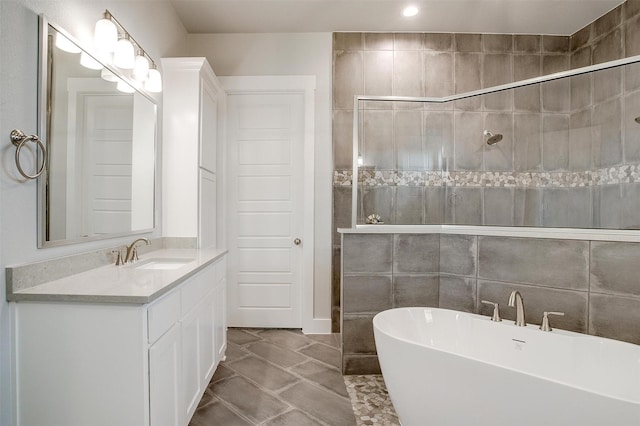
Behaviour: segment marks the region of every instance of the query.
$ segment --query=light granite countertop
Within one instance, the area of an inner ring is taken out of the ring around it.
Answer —
[[[137,263],[120,266],[110,264],[13,292],[7,292],[7,301],[40,301],[139,304],[150,303],[205,267],[219,259],[226,254],[228,250],[210,249],[161,249],[146,253]],[[177,261],[183,259],[189,261],[176,269],[144,269],[139,267],[153,261]]]

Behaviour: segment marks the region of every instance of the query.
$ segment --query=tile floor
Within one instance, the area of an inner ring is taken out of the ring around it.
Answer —
[[[219,365],[191,421],[190,426],[222,426],[249,425],[272,426],[348,426],[357,425],[347,388],[339,369],[340,365],[339,335],[305,335],[296,330],[264,329],[228,329],[227,359]]]

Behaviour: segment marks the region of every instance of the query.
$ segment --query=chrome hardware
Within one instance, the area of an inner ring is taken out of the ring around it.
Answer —
[[[494,306],[493,314],[491,318],[491,321],[497,322],[501,322],[502,320],[499,313],[499,304],[497,303],[485,300],[482,300],[481,303],[492,305]]]
[[[123,260],[122,259],[122,254],[120,249],[116,250],[113,250],[112,253],[117,254],[115,265],[118,266],[120,266],[124,264]]]
[[[542,324],[541,322],[540,330],[548,332],[552,331],[552,329],[549,322],[548,315],[553,315],[564,316],[564,312],[544,312],[543,315]]]
[[[47,160],[47,151],[45,146],[37,135],[27,135],[20,130],[16,129],[11,131],[10,136],[11,141],[17,148],[15,154],[15,160],[18,170],[22,176],[28,179],[35,179],[41,175],[45,171]],[[36,143],[38,148],[42,151],[42,164],[36,173],[37,174],[31,175],[27,174],[22,167],[20,161],[20,153],[24,145],[31,140]]]
[[[302,242],[300,238],[296,238],[295,240],[294,238],[294,244],[297,245],[301,245]]]
[[[515,326],[526,326],[525,314],[522,296],[517,289],[511,292],[508,303],[508,306],[512,307],[516,307],[516,317]]]
[[[129,263],[134,262],[138,260],[136,244],[139,242],[145,242],[147,246],[151,244],[150,239],[146,238],[138,238],[129,245],[126,250],[126,254],[124,259],[124,263]]]

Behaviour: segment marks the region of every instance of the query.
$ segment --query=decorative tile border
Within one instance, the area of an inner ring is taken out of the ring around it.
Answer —
[[[382,375],[350,375],[343,376],[347,391],[350,397],[357,425],[376,425],[395,426],[400,425],[397,415],[389,397]]]
[[[359,185],[368,187],[383,186],[419,186],[438,187],[442,186],[461,187],[512,187],[535,188],[567,188],[609,185],[625,183],[640,183],[640,164],[625,165],[580,172],[503,172],[481,171],[405,171],[383,170],[359,170]],[[338,170],[334,172],[333,186],[352,186],[352,171]]]

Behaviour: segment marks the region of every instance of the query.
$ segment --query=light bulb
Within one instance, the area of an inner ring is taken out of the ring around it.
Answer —
[[[80,64],[86,68],[95,70],[99,70],[103,68],[103,65],[87,53],[86,52],[82,52],[80,58]]]
[[[133,93],[135,92],[135,88],[126,82],[120,79],[117,83],[116,87],[120,92],[127,93]]]
[[[81,49],[74,43],[61,33],[57,32],[55,39],[55,43],[56,47],[64,51],[71,53],[80,53]]]
[[[404,17],[411,17],[417,15],[419,11],[417,7],[413,6],[409,6],[405,8],[402,13]]]
[[[105,11],[105,17],[102,19],[96,22],[94,33],[94,46],[98,52],[105,53],[109,53],[114,51],[118,38],[118,33],[116,25],[111,21],[109,13]]]
[[[150,69],[148,75],[149,75],[148,79],[144,82],[144,87],[148,92],[157,93],[162,92],[162,81],[160,72],[154,67]]]
[[[116,82],[121,79],[112,72],[106,68],[103,68],[101,72],[101,78],[106,81],[112,82]]]
[[[144,52],[141,50],[139,50],[137,55],[135,58],[135,64],[132,75],[133,75],[133,78],[139,82],[143,82],[147,80],[149,76],[149,68],[150,68],[148,59],[144,56]]]
[[[133,69],[135,65],[135,60],[134,47],[133,45],[127,36],[117,41],[113,57],[113,64],[118,67],[124,69]]]

